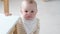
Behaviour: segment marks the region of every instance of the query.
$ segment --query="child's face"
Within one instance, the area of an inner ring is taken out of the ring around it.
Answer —
[[[22,8],[22,14],[24,18],[28,20],[33,19],[36,15],[37,11],[37,7],[33,4],[30,4],[26,5],[26,6]]]

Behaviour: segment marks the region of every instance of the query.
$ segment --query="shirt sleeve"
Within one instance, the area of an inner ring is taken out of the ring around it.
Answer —
[[[17,23],[21,22],[20,21],[20,17],[16,22],[16,23],[11,29],[8,34],[17,34]]]
[[[35,34],[39,34],[40,28],[40,23],[38,18],[37,28],[35,32],[33,33]]]
[[[15,26],[10,30],[9,34],[13,34],[14,30],[15,30]]]

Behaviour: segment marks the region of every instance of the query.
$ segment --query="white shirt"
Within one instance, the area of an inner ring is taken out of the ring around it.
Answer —
[[[37,23],[37,19],[35,18],[32,20],[27,20],[22,17],[22,21],[27,34],[34,34],[32,32],[36,30]]]

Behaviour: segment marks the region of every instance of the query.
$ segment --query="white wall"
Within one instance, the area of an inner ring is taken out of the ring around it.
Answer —
[[[43,3],[41,3],[37,1],[38,2],[38,6],[40,17],[39,15],[40,19],[40,33],[43,34],[60,34],[60,1],[51,1]]]

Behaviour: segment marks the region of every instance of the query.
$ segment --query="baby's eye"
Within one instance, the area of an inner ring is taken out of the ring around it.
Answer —
[[[34,11],[31,11],[32,14]]]
[[[25,12],[27,13],[29,11],[26,10]]]

